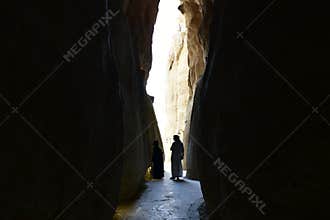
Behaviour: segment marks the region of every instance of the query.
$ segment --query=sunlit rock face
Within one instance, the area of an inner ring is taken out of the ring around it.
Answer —
[[[190,96],[192,96],[194,90],[196,85],[197,80],[203,75],[205,66],[205,59],[207,54],[208,32],[209,25],[211,18],[210,14],[211,14],[212,9],[210,0],[181,0],[182,4],[180,7],[181,12],[184,14],[187,28],[187,41],[189,54],[188,55],[189,77],[188,83],[190,88]]]
[[[196,161],[204,197],[211,219],[233,220],[250,219],[317,219],[328,217],[329,175],[324,175],[327,173],[329,157],[329,106],[327,98],[329,93],[329,77],[326,58],[328,53],[329,43],[328,39],[329,31],[322,28],[329,19],[324,4],[317,5],[301,2],[299,11],[294,10],[297,5],[291,2],[282,2],[274,5],[240,37],[237,32],[243,31],[252,20],[267,6],[269,2],[239,0],[235,1],[219,1],[215,0],[206,70],[197,87],[193,109],[190,133],[196,139],[189,142],[195,142],[197,157]],[[242,180],[256,193],[240,193],[240,187],[234,186],[238,179]],[[326,120],[317,114],[312,114],[312,104],[322,104],[322,114]],[[218,169],[221,163],[215,163],[217,158],[227,165],[231,171]],[[240,177],[235,180],[227,178],[232,171]],[[228,198],[232,191],[237,192]],[[264,201],[266,206],[259,202]]]
[[[184,168],[188,169],[187,176],[196,179],[198,175],[194,174],[194,169],[190,168],[193,164],[192,154],[193,150],[189,150],[189,135],[191,112],[193,102],[193,98],[197,80],[200,78],[204,71],[206,54],[207,54],[208,30],[210,20],[211,6],[210,1],[183,0],[178,8],[181,12],[181,16],[178,20],[180,27],[177,33],[175,41],[172,48],[168,66],[168,70],[166,96],[166,111],[168,119],[168,125],[165,131],[165,136],[166,144],[170,145],[173,134],[179,134],[183,140],[185,148]],[[188,163],[191,165],[186,165]]]
[[[172,47],[171,52],[169,59],[168,70],[166,80],[166,97],[165,104],[167,117],[168,121],[164,137],[168,150],[173,140],[173,135],[176,134],[180,135],[183,139],[187,116],[186,118],[187,106],[189,101],[189,97],[190,89],[188,85],[189,72],[188,63],[187,32],[185,27],[185,23],[184,16],[182,15],[178,18],[179,28],[177,34],[176,32],[174,43]],[[169,150],[167,153],[167,161],[170,161],[170,156],[171,154]]]
[[[170,79],[168,84],[172,87],[176,84],[176,88],[172,91],[178,91],[176,96],[171,95],[167,103],[169,105],[175,104],[176,110],[180,113],[170,112],[172,115],[181,114],[182,118],[176,118],[176,121],[179,126],[175,131],[179,131],[183,138],[185,149],[185,153],[184,168],[187,169],[187,177],[194,179],[198,179],[197,170],[192,168],[195,166],[194,149],[194,143],[189,142],[189,135],[191,115],[194,93],[196,89],[196,84],[199,78],[203,75],[206,63],[206,59],[208,48],[208,39],[209,27],[211,19],[212,9],[212,5],[211,1],[201,0],[182,0],[179,8],[184,18],[184,24],[181,26],[185,27],[185,36],[182,42],[183,49],[188,51],[182,54],[180,48],[176,49],[175,50],[180,57],[173,60],[169,66],[187,65],[183,71],[177,71],[176,69],[170,70],[169,77],[173,77],[174,74],[183,75],[179,78],[185,77],[186,82],[181,82],[177,84]],[[179,103],[173,98],[178,96],[185,97],[183,102]],[[171,124],[175,124],[174,120]]]

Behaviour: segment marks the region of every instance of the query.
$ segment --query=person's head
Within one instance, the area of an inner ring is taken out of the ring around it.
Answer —
[[[173,138],[173,140],[177,142],[178,141],[180,141],[180,137],[178,135],[174,135]]]

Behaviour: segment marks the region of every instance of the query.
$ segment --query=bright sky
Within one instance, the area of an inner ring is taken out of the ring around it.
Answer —
[[[159,10],[155,26],[153,37],[153,43],[152,47],[153,51],[153,61],[152,66],[147,84],[147,90],[148,94],[155,97],[154,107],[161,132],[164,131],[167,120],[165,110],[165,88],[166,78],[168,66],[168,60],[171,47],[172,47],[175,33],[177,32],[179,28],[178,17],[180,13],[178,9],[180,2],[179,0],[161,0],[159,6]]]

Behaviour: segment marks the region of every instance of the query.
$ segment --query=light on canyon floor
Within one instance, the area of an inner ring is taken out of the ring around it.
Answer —
[[[187,179],[181,182],[169,180],[170,175],[169,168],[165,166],[166,170],[164,180],[153,180],[146,183],[147,188],[140,197],[136,200],[122,204],[117,208],[114,220],[131,219],[131,220],[152,219],[200,219],[199,216],[198,209],[203,201],[202,193],[201,191],[199,182]]]

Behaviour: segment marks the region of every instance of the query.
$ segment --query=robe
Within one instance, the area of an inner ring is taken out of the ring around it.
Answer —
[[[153,178],[158,179],[162,179],[160,178],[164,177],[164,166],[163,162],[164,162],[163,156],[163,152],[162,151],[158,146],[154,146],[153,151],[152,160],[153,164],[152,169],[152,174]]]
[[[171,167],[172,177],[182,177],[183,173],[181,160],[183,159],[184,151],[183,144],[181,141],[177,141],[173,143],[170,149],[172,151],[171,160]]]

